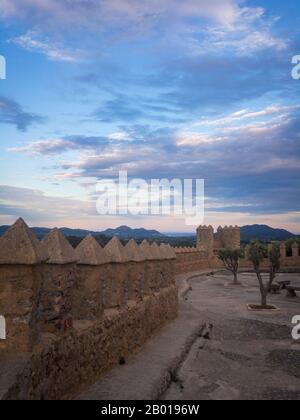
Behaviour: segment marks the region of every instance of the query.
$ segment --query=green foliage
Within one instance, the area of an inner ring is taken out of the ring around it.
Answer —
[[[234,262],[234,263],[239,262],[240,259],[243,258],[244,254],[242,250],[240,249],[235,249],[227,248],[218,251],[218,257],[223,263]]]
[[[222,261],[226,269],[232,272],[234,276],[234,284],[239,284],[237,279],[239,264],[239,260],[244,256],[244,252],[240,249],[235,249],[227,248],[225,249],[219,250],[218,254],[218,258]]]
[[[246,252],[247,254],[247,259],[252,262],[256,270],[257,269],[258,269],[265,258],[268,256],[267,249],[261,242],[257,241],[252,241],[248,247]]]
[[[292,247],[295,242],[295,239],[291,238],[285,241],[285,243],[287,252],[287,256],[292,256]]]
[[[300,238],[291,238],[286,241],[285,242],[286,247],[287,251],[287,255],[288,257],[292,256],[292,248],[295,243],[299,245],[300,247]]]
[[[280,268],[280,260],[281,256],[280,249],[280,245],[278,244],[273,244],[269,251],[269,258],[274,272],[277,272]]]

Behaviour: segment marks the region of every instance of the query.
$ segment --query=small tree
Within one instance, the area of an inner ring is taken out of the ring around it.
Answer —
[[[261,305],[263,308],[267,308],[267,302],[268,288],[264,284],[262,277],[261,268],[261,264],[267,255],[267,251],[264,245],[258,241],[254,241],[247,247],[247,256],[248,260],[252,262],[256,274],[259,282],[261,297]]]
[[[242,258],[243,257],[243,253],[241,249],[237,249],[225,248],[227,249],[223,249],[218,252],[218,257],[223,263],[226,269],[232,272],[234,277],[234,281],[233,284],[235,285],[239,285],[238,276],[239,262],[241,257]]]
[[[270,274],[268,288],[268,292],[272,291],[271,290],[271,287],[275,279],[277,274],[280,269],[281,263],[280,259],[281,259],[280,247],[279,244],[273,244],[269,251],[269,259],[271,264],[270,269]]]

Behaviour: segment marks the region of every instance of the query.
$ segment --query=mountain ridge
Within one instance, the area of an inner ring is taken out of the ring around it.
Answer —
[[[260,241],[284,240],[297,237],[298,236],[284,229],[277,228],[273,228],[267,225],[253,224],[255,225],[246,225],[241,228],[241,237],[242,241],[247,241],[257,239],[262,240]]]
[[[149,230],[142,228],[133,229],[127,226],[121,226],[114,229],[107,229],[103,231],[95,231],[80,229],[64,228],[66,227],[59,228],[63,235],[69,237],[76,237],[81,238],[86,236],[90,234],[94,236],[105,235],[103,236],[111,237],[116,236],[122,239],[127,239],[134,238],[138,239],[145,238],[162,238],[167,236],[155,230]],[[41,238],[47,235],[51,230],[51,228],[39,227],[32,227],[31,229],[35,235]],[[0,237],[4,234],[10,226],[8,225],[0,226]]]
[[[178,234],[166,233],[164,234],[156,230],[150,230],[143,228],[132,228],[124,225],[114,229],[107,229],[103,231],[95,231],[80,229],[73,229],[64,227],[60,228],[61,232],[67,237],[82,238],[90,234],[94,236],[104,236],[109,238],[115,236],[125,240],[133,238],[138,240],[143,239],[149,239],[175,237],[191,237],[196,236],[188,233],[186,234],[176,233]],[[242,242],[247,242],[256,239],[263,241],[272,241],[276,240],[281,241],[299,237],[299,235],[294,234],[284,229],[275,228],[265,225],[253,224],[255,225],[246,225],[241,227],[241,238]],[[43,227],[33,227],[32,230],[37,237],[42,238],[52,229]],[[0,226],[0,236],[4,234],[9,227],[8,225]]]

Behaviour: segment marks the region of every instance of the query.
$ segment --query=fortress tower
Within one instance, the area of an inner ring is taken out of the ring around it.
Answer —
[[[201,248],[206,249],[204,250],[208,252],[208,255],[212,255],[214,247],[214,231],[212,226],[199,226],[197,230],[197,248]]]
[[[218,229],[215,240],[215,248],[226,248],[239,249],[241,240],[240,229],[238,226],[232,227],[234,226],[225,226],[224,228],[220,227]]]
[[[237,226],[226,226],[222,229],[221,225],[218,229],[216,234],[214,234],[214,230],[212,226],[199,226],[197,230],[197,248],[207,250],[208,255],[212,255],[215,250],[225,248],[239,249],[241,244],[241,239],[240,228]]]

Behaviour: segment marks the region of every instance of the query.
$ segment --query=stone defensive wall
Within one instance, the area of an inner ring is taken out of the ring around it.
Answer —
[[[54,229],[40,242],[21,218],[0,239],[0,316],[5,328],[5,338],[3,331],[0,341],[0,364],[7,359],[22,356],[24,364],[6,391],[0,390],[0,399],[57,399],[66,398],[81,387],[93,382],[102,374],[118,364],[124,362],[127,356],[138,350],[154,333],[177,316],[178,306],[178,293],[175,281],[176,265],[176,254],[169,245],[150,244],[145,240],[139,247],[133,239],[125,246],[115,237],[103,249],[92,236],[86,237],[75,250],[58,229]]]
[[[280,246],[281,257],[280,261],[281,267],[280,272],[300,272],[300,250],[299,245],[295,242],[292,248],[292,253],[289,253],[287,247],[285,243],[281,243]],[[222,268],[224,267],[221,261],[218,258],[216,251],[210,259],[210,268]],[[247,270],[253,270],[253,264],[245,258],[240,260],[240,271]],[[261,265],[263,270],[269,270],[270,266],[270,261],[266,258]]]
[[[195,247],[188,247],[186,248],[182,247],[177,248],[173,248],[176,254],[176,274],[181,274],[195,272],[201,270],[209,269],[211,267],[210,260],[206,251]]]
[[[176,255],[176,274],[183,274],[209,269],[224,269],[224,265],[217,255],[218,250],[206,250],[202,248],[190,247],[186,248],[183,247],[179,248],[174,248]],[[280,246],[281,254],[281,272],[300,272],[300,249],[296,241],[292,247],[292,251],[290,254],[284,242]],[[247,271],[253,271],[253,264],[244,258],[240,262],[240,271],[246,270]],[[262,264],[262,270],[269,270],[270,266],[270,261],[266,258]]]

